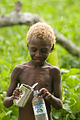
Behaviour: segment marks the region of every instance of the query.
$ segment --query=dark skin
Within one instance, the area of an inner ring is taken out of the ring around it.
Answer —
[[[51,113],[51,106],[56,107],[54,108],[58,109],[62,108],[62,99],[61,82],[61,77],[60,70],[56,67],[51,65],[46,62],[46,58],[47,58],[49,54],[52,50],[49,40],[45,40],[32,38],[29,44],[28,43],[28,48],[30,53],[31,59],[32,60],[24,64],[18,66],[14,68],[11,77],[11,81],[8,89],[7,94],[4,100],[4,105],[7,107],[9,107],[13,105],[13,100],[15,99],[19,99],[19,98],[22,93],[22,91],[18,88],[16,88],[18,83],[20,84],[24,83],[31,86],[35,83],[38,82],[38,84],[35,89],[35,90],[39,90],[39,96],[43,97],[45,101],[48,114],[49,120],[52,120]],[[28,101],[28,102],[24,108],[19,108],[19,111],[18,120],[35,120],[32,107],[32,100],[33,96],[32,93]],[[51,94],[54,93],[54,95]]]

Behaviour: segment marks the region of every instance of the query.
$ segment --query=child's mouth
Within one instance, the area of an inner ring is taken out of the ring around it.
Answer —
[[[35,59],[36,62],[41,62],[41,60],[39,59]]]
[[[40,63],[42,61],[41,58],[35,58],[34,60],[35,62]]]

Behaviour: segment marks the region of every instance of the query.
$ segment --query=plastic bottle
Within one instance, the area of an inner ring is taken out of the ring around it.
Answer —
[[[32,100],[32,104],[35,117],[35,120],[48,120],[48,117],[46,108],[44,99],[42,97],[38,96],[38,92],[39,94],[38,90],[36,91],[34,91],[34,98]]]

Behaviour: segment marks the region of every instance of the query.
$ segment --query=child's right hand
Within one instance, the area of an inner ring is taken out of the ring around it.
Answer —
[[[16,88],[13,92],[12,96],[14,100],[15,99],[19,99],[20,98],[22,94],[22,90],[18,88]]]

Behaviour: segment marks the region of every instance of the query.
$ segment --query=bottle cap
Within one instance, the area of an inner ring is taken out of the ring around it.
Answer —
[[[38,95],[39,93],[37,89],[35,92],[34,90],[34,95]]]

